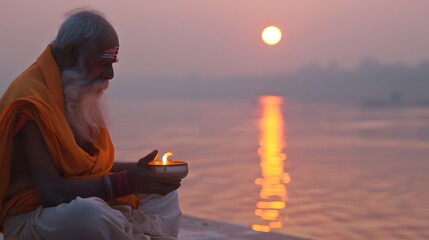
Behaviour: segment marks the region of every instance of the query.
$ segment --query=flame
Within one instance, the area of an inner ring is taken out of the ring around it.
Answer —
[[[171,157],[173,154],[170,152],[168,152],[164,154],[162,158],[163,165],[166,165],[169,157]]]

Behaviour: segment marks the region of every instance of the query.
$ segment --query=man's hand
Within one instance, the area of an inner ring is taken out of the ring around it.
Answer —
[[[129,184],[133,193],[140,194],[154,194],[165,195],[172,191],[178,189],[181,185],[180,180],[174,179],[170,179],[162,178],[161,176],[154,173],[149,169],[148,164],[151,161],[155,160],[158,154],[158,150],[154,150],[149,154],[139,160],[136,166],[132,169],[128,171]]]

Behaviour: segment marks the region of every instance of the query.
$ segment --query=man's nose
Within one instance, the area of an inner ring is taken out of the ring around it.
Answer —
[[[111,79],[114,77],[114,70],[112,65],[111,65],[107,67],[106,67],[103,72],[102,75],[102,77],[110,80]]]

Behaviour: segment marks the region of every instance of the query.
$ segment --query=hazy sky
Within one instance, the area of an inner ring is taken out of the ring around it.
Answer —
[[[396,62],[415,64],[424,59],[429,59],[429,33],[428,29],[429,15],[429,1],[425,0],[216,0],[180,0],[170,1],[122,0],[50,1],[46,0],[30,1],[18,0],[10,1],[2,0],[0,7],[0,75],[2,83],[15,77],[39,56],[46,46],[55,36],[58,28],[64,18],[64,13],[74,8],[85,6],[102,11],[115,27],[120,37],[120,61],[116,66],[116,77],[152,77],[169,76],[190,77],[194,76],[217,79],[243,75],[289,72],[308,64],[318,64],[325,65],[335,62],[340,66],[348,68],[356,66],[362,59],[375,58],[387,63]],[[284,37],[280,44],[273,46],[264,45],[260,39],[260,33],[266,25],[275,25],[283,30]]]

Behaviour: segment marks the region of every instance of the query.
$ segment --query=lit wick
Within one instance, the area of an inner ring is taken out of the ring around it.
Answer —
[[[162,158],[162,161],[163,165],[167,165],[168,159],[170,157],[173,155],[171,152],[168,152],[164,154]]]

